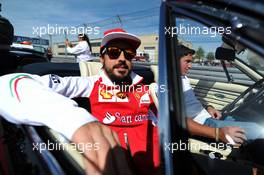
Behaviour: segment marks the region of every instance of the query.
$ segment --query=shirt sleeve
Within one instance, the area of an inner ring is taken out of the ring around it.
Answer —
[[[184,101],[186,112],[186,116],[203,125],[206,119],[211,117],[209,113],[204,109],[201,103],[197,98],[195,95],[190,83],[190,81],[186,76],[182,76],[183,91],[184,97]]]
[[[46,86],[50,88],[54,91],[60,94],[70,98],[79,97],[89,97],[92,90],[94,86],[95,81],[98,79],[98,76],[84,77],[60,77],[56,75],[52,74],[48,75],[44,75],[46,76],[39,77],[39,81],[45,86]]]
[[[37,76],[33,76],[29,74],[11,74],[4,76],[0,77],[0,115],[10,122],[18,124],[45,125],[63,134],[69,139],[71,139],[75,131],[80,127],[88,122],[97,121],[97,119],[84,109],[79,107],[76,102],[64,96],[53,91],[53,89],[45,85],[43,77]],[[56,90],[61,88],[56,87],[55,90]],[[67,82],[71,80],[66,80]]]
[[[77,45],[71,48],[72,47],[67,47],[67,52],[74,54],[79,54],[86,51],[88,48],[88,44],[83,42],[79,42]]]

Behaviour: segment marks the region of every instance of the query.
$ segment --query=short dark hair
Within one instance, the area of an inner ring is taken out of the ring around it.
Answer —
[[[189,48],[183,45],[177,45],[176,48],[176,57],[177,59],[181,59],[181,58],[190,54],[193,55],[195,54],[195,50]]]

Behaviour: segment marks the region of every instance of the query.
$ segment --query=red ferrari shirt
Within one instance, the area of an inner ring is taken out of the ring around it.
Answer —
[[[148,91],[148,87],[139,83],[131,86],[125,91],[120,91],[121,88],[106,86],[100,79],[94,83],[94,87],[90,95],[90,102],[92,107],[91,112],[100,122],[108,126],[118,134],[121,146],[127,150],[129,146],[132,157],[132,164],[135,166],[137,173],[144,174],[154,174],[158,172],[156,169],[159,164],[159,156],[158,131],[155,125],[155,119],[154,112],[155,110],[153,101]]]

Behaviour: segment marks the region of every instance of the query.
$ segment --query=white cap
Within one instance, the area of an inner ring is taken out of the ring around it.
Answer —
[[[108,30],[104,32],[104,38],[102,40],[101,44],[101,48],[105,46],[111,41],[116,39],[119,40],[126,40],[136,49],[140,46],[141,42],[141,40],[135,35],[128,33],[124,30],[120,28],[116,28],[114,29]]]

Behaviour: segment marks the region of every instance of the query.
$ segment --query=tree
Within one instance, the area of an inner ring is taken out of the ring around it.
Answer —
[[[214,57],[214,53],[212,52],[208,52],[207,56],[206,54],[206,59],[211,62],[211,61],[215,59]]]
[[[205,52],[202,47],[198,47],[198,48],[195,55],[195,59],[199,60],[200,63],[201,61],[204,57],[204,54]]]

